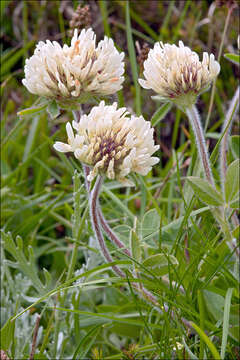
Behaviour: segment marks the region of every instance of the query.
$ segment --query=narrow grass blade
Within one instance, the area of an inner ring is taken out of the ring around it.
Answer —
[[[182,11],[177,25],[174,32],[174,37],[172,41],[173,41],[173,43],[175,42],[179,35],[179,32],[182,27],[182,25],[185,19],[187,12],[188,9],[192,2],[191,0],[187,0],[185,3],[184,7]]]
[[[227,291],[225,299],[224,309],[223,322],[223,332],[222,336],[221,353],[221,359],[223,359],[225,358],[225,354],[227,343],[228,334],[229,330],[229,319],[230,313],[231,301],[233,290],[233,288],[229,288]]]
[[[171,103],[167,103],[165,104],[164,104],[160,107],[159,108],[153,115],[151,119],[151,123],[154,128],[167,114],[171,109],[172,108],[172,104]]]
[[[102,17],[103,24],[104,28],[104,32],[106,36],[111,37],[111,33],[109,24],[108,19],[108,13],[107,6],[109,2],[108,2],[105,0],[101,0],[98,2],[100,9],[100,10]]]
[[[139,24],[145,32],[149,34],[155,41],[158,41],[158,35],[142,18],[142,17],[137,14],[134,10],[130,8],[130,14],[131,18]],[[124,6],[125,4],[125,3],[121,1],[117,1],[120,6]]]
[[[92,274],[98,274],[108,269],[112,269],[112,265],[130,265],[132,261],[126,260],[117,260],[119,261],[115,261],[110,264],[109,263],[98,266],[93,269],[74,277],[63,283],[59,286],[52,290],[48,292],[33,303],[10,319],[13,321],[29,310],[36,305],[44,301],[50,297],[54,295],[67,288],[78,287],[84,287],[93,284],[105,283],[109,284],[110,278],[108,278],[108,280],[103,279],[92,281],[94,282],[82,283],[74,286],[70,286],[73,282],[83,277],[86,277]],[[113,278],[112,277],[111,282],[120,282],[119,278]]]
[[[204,329],[205,317],[205,313],[203,297],[202,293],[199,289],[197,295],[198,299],[198,303],[200,318],[200,326],[203,330]],[[202,359],[204,358],[204,342],[202,338],[200,336],[200,351],[199,358]]]
[[[135,98],[136,104],[136,114],[139,116],[141,113],[141,97],[140,86],[138,82],[138,71],[137,66],[136,55],[133,41],[132,34],[131,21],[130,16],[129,1],[126,1],[125,6],[126,21],[127,33],[127,39],[128,49],[131,67],[133,79],[134,84],[136,93],[136,100]]]
[[[219,360],[221,359],[220,355],[217,350],[215,346],[209,338],[200,327],[198,327],[195,323],[191,322],[190,321],[191,326],[195,329],[199,336],[201,337],[208,347],[212,354],[214,359]]]
[[[219,155],[219,154],[218,150],[222,140],[225,134],[228,130],[231,125],[233,117],[234,117],[235,111],[238,105],[239,100],[240,101],[238,97],[236,100],[236,103],[234,104],[232,113],[227,124],[218,141],[214,148],[214,149],[210,157],[210,162],[214,165]]]
[[[88,353],[95,341],[99,333],[102,326],[103,325],[98,325],[94,327],[81,339],[75,351],[73,356],[73,360],[78,359],[85,359]]]
[[[34,146],[35,141],[38,129],[39,121],[39,116],[35,116],[33,120],[31,125],[30,128],[26,143],[24,151],[23,160],[24,161],[25,161],[31,152]]]
[[[31,41],[24,47],[16,50],[15,52],[12,50],[7,53],[5,57],[4,55],[1,62],[1,81],[8,75],[10,71],[19,60],[33,44],[35,42]],[[13,52],[14,54],[11,53]]]

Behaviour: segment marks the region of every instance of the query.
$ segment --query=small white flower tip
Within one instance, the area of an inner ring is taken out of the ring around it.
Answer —
[[[215,68],[215,76],[217,76],[220,72],[221,68],[219,63],[216,61],[215,62],[214,66]]]
[[[72,149],[70,145],[60,142],[55,142],[54,146],[53,144],[54,149],[60,152],[68,152],[72,151]]]
[[[139,84],[144,88],[146,89],[150,89],[149,88],[146,84],[146,80],[142,79],[138,79]]]
[[[72,127],[70,123],[71,122],[67,122],[66,126],[66,130],[69,141],[69,143],[72,143],[74,140],[74,135]]]
[[[76,28],[75,27],[73,37],[77,37],[78,35],[78,29]]]
[[[152,158],[151,164],[152,166],[156,164],[160,161],[160,159],[156,157],[152,157],[151,160]]]

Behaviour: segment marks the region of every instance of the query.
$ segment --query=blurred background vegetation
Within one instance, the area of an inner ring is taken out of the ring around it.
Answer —
[[[181,1],[129,0],[129,15],[126,11],[126,1],[66,1],[45,1],[1,0],[1,162],[2,200],[1,225],[5,232],[10,231],[14,240],[18,236],[17,244],[9,239],[4,242],[12,245],[5,247],[3,276],[2,325],[12,316],[33,302],[64,279],[70,263],[72,246],[74,242],[72,238],[73,194],[72,176],[76,168],[81,172],[79,164],[68,156],[57,155],[51,146],[56,139],[65,141],[65,123],[73,118],[71,112],[61,110],[60,116],[52,122],[46,112],[24,117],[17,116],[17,112],[34,104],[38,98],[29,93],[22,84],[25,60],[31,56],[38,41],[47,39],[69,44],[73,29],[93,28],[99,41],[105,35],[112,37],[119,50],[125,52],[126,76],[122,91],[112,99],[138,113],[142,113],[146,120],[154,120],[156,141],[161,147],[159,152],[161,166],[146,178],[146,183],[139,181],[138,187],[132,190],[123,190],[114,182],[108,186],[102,200],[105,214],[113,226],[121,226],[126,222],[125,206],[128,205],[131,215],[142,218],[146,210],[153,208],[161,215],[161,221],[166,225],[181,215],[185,217],[179,173],[176,163],[175,150],[182,156],[182,176],[191,162],[192,172],[197,158],[194,142],[189,145],[192,137],[185,115],[179,110],[170,111],[160,122],[155,112],[158,106],[151,98],[152,92],[140,89],[136,80],[138,76],[142,78],[143,62],[156,41],[176,43],[180,40],[201,56],[204,51],[214,54],[221,64],[221,73],[217,80],[212,110],[208,115],[211,91],[204,93],[197,102],[204,123],[209,116],[207,139],[210,150],[214,149],[230,101],[239,82],[239,67],[224,58],[224,53],[236,53],[239,28],[239,1],[223,0]],[[176,357],[191,356],[176,343],[177,335],[181,339],[179,323],[170,325],[170,319],[165,319],[164,328],[153,327],[148,328],[142,315],[136,320],[131,312],[140,310],[138,305],[117,289],[105,287],[104,294],[98,291],[81,294],[81,302],[78,291],[69,294],[66,307],[88,311],[78,324],[78,314],[62,316],[38,304],[31,311],[33,315],[22,317],[16,325],[14,342],[14,329],[8,324],[5,330],[4,349],[11,349],[10,355],[25,358],[30,352],[37,311],[42,316],[39,335],[41,339],[36,358],[64,358],[73,354],[80,359],[89,354],[97,360],[104,357],[133,359],[138,352],[146,358],[170,358],[174,352]],[[224,252],[220,259],[213,248],[198,240],[196,228],[190,230],[181,225],[164,234],[166,241],[179,242],[187,236],[193,237],[194,255],[190,264],[183,263],[179,269],[179,277],[184,274],[187,266],[189,273],[183,282],[188,294],[184,299],[176,289],[170,293],[163,284],[161,290],[167,292],[166,298],[172,302],[179,301],[179,310],[188,309],[193,317],[199,312],[198,291],[202,285],[199,276],[205,274],[206,285],[210,283],[227,251],[226,246],[219,249]],[[217,276],[215,285],[221,298],[208,295],[204,301],[211,304],[207,318],[212,337],[219,334],[215,323],[218,319],[214,315],[218,310],[214,306],[217,301],[222,304],[227,288],[236,285],[226,269],[225,273]],[[89,247],[90,221],[82,232],[76,270],[85,262],[84,252]],[[208,240],[216,237],[217,230],[213,228],[214,219],[208,211],[201,225]],[[212,253],[209,268],[199,271],[198,266],[202,259],[206,248]],[[228,358],[235,359],[238,355],[236,336],[232,334],[231,343],[228,347]],[[127,327],[114,319],[113,313],[132,314]],[[86,205],[86,195],[82,188],[80,198],[80,215],[83,216]],[[111,313],[105,322],[91,316],[89,312]],[[191,334],[189,338],[194,354],[199,352],[199,342]],[[43,287],[44,280],[43,267],[51,274],[48,287]],[[92,268],[102,262],[97,256],[93,261]],[[232,132],[237,135],[239,125],[235,121]],[[142,304],[140,309],[145,310],[152,321],[150,310]],[[99,324],[106,324],[106,330],[99,334]],[[186,256],[186,249],[181,248],[180,258]],[[203,346],[201,342],[199,355],[203,355]],[[58,304],[58,294],[53,304]],[[197,254],[202,245],[203,252]],[[90,339],[96,340],[96,344],[91,343]],[[30,265],[26,268],[27,258]]]

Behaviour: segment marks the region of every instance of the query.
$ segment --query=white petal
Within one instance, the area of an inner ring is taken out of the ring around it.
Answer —
[[[70,145],[60,142],[56,142],[53,146],[55,150],[59,151],[60,152],[70,152],[72,151],[72,147]]]
[[[74,141],[74,135],[71,124],[69,122],[66,124],[66,128],[68,139],[69,144],[71,144],[72,145]]]

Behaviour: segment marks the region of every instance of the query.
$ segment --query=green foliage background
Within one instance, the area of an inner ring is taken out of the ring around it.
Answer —
[[[37,97],[30,94],[21,83],[25,61],[33,52],[36,42],[47,39],[69,43],[69,22],[80,1],[9,1],[1,1],[1,118],[1,226],[3,230],[1,244],[1,348],[12,359],[28,359],[32,348],[33,336],[39,314],[40,321],[34,359],[104,359],[185,359],[220,358],[235,359],[238,353],[239,333],[239,288],[238,259],[224,236],[211,212],[209,200],[194,195],[190,182],[186,182],[186,176],[202,176],[193,135],[185,115],[181,111],[166,105],[162,107],[151,99],[152,92],[141,89],[136,79],[142,76],[142,60],[146,46],[152,47],[155,41],[176,43],[181,40],[201,55],[203,51],[212,52],[218,57],[222,42],[221,72],[217,80],[212,111],[208,110],[212,91],[202,94],[197,105],[204,123],[210,114],[206,135],[211,154],[215,149],[229,104],[239,83],[239,68],[224,57],[223,53],[237,53],[237,37],[239,29],[239,4],[228,14],[234,1],[81,1],[82,5],[89,5],[92,19],[91,24],[99,41],[105,34],[112,37],[119,50],[125,51],[126,77],[123,88],[113,100],[117,100],[120,106],[130,107],[150,121],[155,128],[155,140],[161,147],[159,152],[160,162],[146,177],[134,176],[135,188],[123,188],[116,182],[106,181],[101,196],[102,209],[112,228],[128,246],[132,236],[135,247],[142,250],[132,262],[108,243],[116,262],[126,273],[126,281],[115,277],[109,264],[104,264],[94,239],[88,214],[87,199],[81,166],[73,157],[55,152],[52,146],[55,140],[66,140],[65,123],[72,120],[72,113],[64,110],[52,121],[46,111],[17,116],[18,111],[36,105]],[[144,301],[132,291],[129,269],[134,264],[141,280],[159,299],[159,308]],[[229,164],[239,157],[238,123],[234,122],[227,156]],[[147,260],[152,254],[157,256],[157,270],[149,267]],[[217,159],[215,155],[214,174],[220,189],[220,178]],[[182,317],[192,322],[194,327],[189,329],[183,322]],[[239,233],[239,226],[231,230],[237,240]],[[169,307],[168,312],[161,311],[165,302]],[[77,257],[73,260],[72,253],[77,245]],[[224,27],[227,32],[223,40]]]

